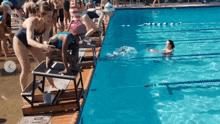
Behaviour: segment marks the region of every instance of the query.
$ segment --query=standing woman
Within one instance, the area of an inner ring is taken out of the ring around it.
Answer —
[[[71,21],[76,20],[81,20],[81,14],[84,10],[84,0],[80,1],[82,0],[71,0],[70,5],[70,11]]]
[[[68,26],[68,23],[70,23],[70,14],[69,10],[70,8],[70,4],[69,0],[65,0],[64,5],[64,16],[65,28],[69,27]],[[67,21],[68,21],[68,22],[67,23]]]
[[[47,41],[49,38],[49,34],[51,30],[52,26],[51,22],[52,20],[52,14],[53,14],[51,6],[47,6],[43,5],[45,6],[40,6],[38,12],[38,17],[31,17],[27,19],[23,22],[22,27],[15,35],[13,41],[13,46],[15,54],[21,66],[22,72],[21,70],[20,79],[20,83],[22,91],[25,89],[28,84],[28,78],[27,78],[30,71],[30,63],[28,55],[29,50],[37,62],[38,64],[42,62],[46,58],[43,53],[43,50],[47,51],[51,51],[55,49],[54,46],[49,45],[45,44],[42,44],[36,41],[34,37],[36,35],[42,35],[42,37],[43,41]],[[54,84],[51,78],[47,78],[47,81],[48,79],[50,85],[50,89],[56,89]]]
[[[51,5],[53,9],[53,16],[52,14],[53,20],[53,24],[55,32],[56,35],[57,33],[57,23],[58,13],[59,15],[58,10],[58,4],[61,3],[57,0],[51,0]]]
[[[5,57],[10,57],[11,55],[8,51],[7,45],[6,42],[7,37],[6,36],[6,32],[8,31],[7,29],[7,25],[6,23],[7,19],[7,15],[9,8],[2,5],[0,5],[0,13],[2,13],[0,16],[0,56],[2,56],[2,51],[1,53],[2,49],[3,46],[3,48],[5,53]],[[1,46],[2,44],[2,48]]]
[[[64,31],[64,0],[56,0],[60,2],[58,2],[57,10],[58,14],[57,21],[58,25],[60,21],[61,26],[60,24],[59,28],[61,32]]]

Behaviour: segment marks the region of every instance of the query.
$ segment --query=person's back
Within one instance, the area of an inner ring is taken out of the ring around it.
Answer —
[[[62,58],[64,65],[65,69],[62,71],[58,73],[63,74],[68,74],[72,71],[71,70],[81,71],[82,70],[78,67],[77,66],[78,57],[79,47],[79,37],[76,35],[73,36],[71,33],[67,32],[61,32],[57,34],[50,38],[49,42],[47,44],[56,46],[57,50],[52,52],[48,53],[46,59],[46,68],[51,68],[51,66],[56,57],[54,56],[62,56]],[[68,48],[69,48],[72,47],[72,56],[68,56],[67,53]],[[67,63],[69,63],[70,66],[69,67]]]

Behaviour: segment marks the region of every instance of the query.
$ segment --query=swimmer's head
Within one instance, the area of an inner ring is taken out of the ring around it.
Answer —
[[[168,40],[166,44],[166,47],[170,49],[174,49],[175,47],[174,42],[172,40]]]
[[[109,3],[106,3],[104,8],[105,8],[103,12],[105,12],[106,15],[114,16],[115,12],[115,9],[112,4],[108,2]]]
[[[50,6],[46,5],[43,5],[39,7],[39,13],[40,17],[44,20],[45,23],[51,22],[52,20],[52,13],[53,15],[52,8]]]

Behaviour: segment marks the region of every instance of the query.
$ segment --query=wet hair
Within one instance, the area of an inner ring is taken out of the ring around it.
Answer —
[[[172,49],[175,48],[174,42],[172,40],[168,40],[170,44]]]

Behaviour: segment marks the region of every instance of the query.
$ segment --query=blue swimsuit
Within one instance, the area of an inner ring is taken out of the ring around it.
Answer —
[[[72,34],[71,34],[67,32],[61,32],[57,34],[55,39],[51,40],[52,41],[48,44],[53,45],[57,47],[55,48],[62,49],[62,41],[58,39],[58,36],[61,34],[66,34],[69,38],[70,39],[69,44],[72,43],[73,43]]]

